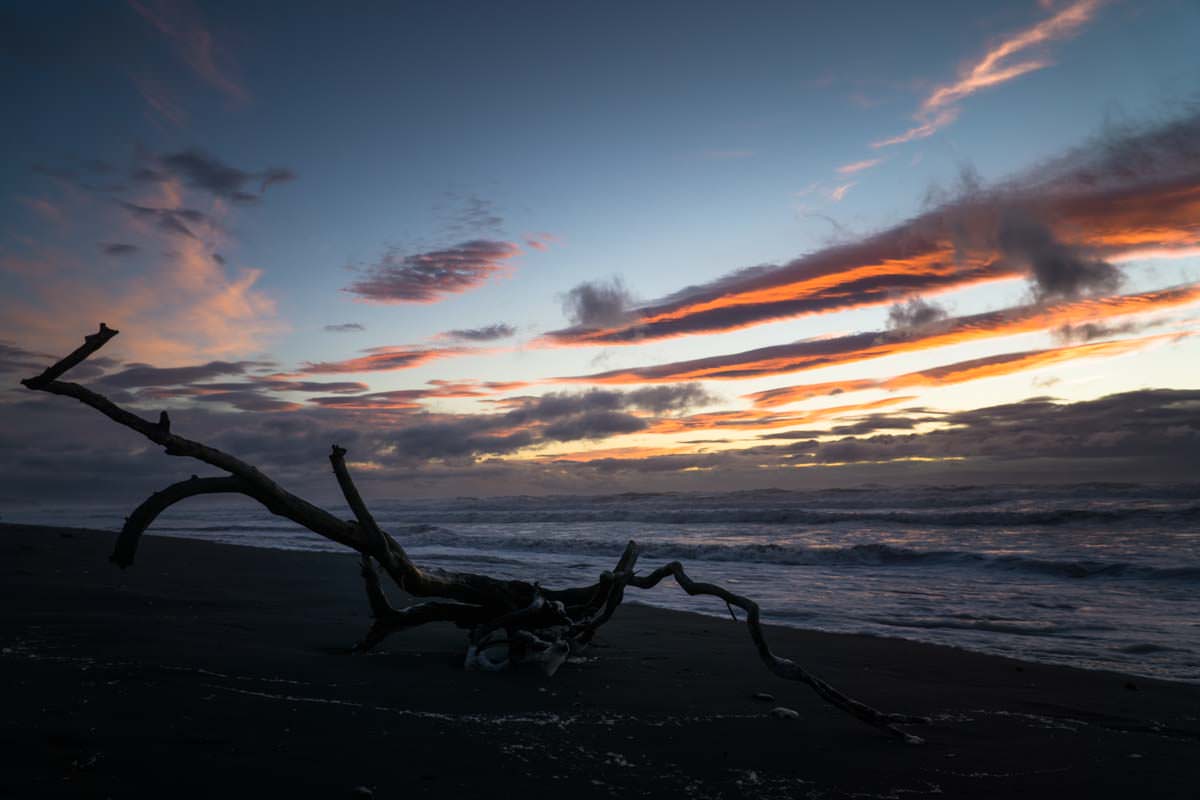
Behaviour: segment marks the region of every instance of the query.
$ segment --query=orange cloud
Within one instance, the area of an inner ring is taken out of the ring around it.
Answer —
[[[164,366],[192,363],[200,360],[238,356],[260,351],[270,339],[284,330],[273,300],[256,286],[263,273],[256,269],[229,270],[215,261],[203,243],[189,238],[171,242],[174,249],[138,275],[106,271],[99,276],[94,266],[57,251],[37,259],[42,268],[26,281],[25,295],[19,301],[16,295],[0,300],[0,313],[10,330],[21,330],[21,336],[53,352],[77,345],[77,325],[102,321],[129,334],[121,337],[114,347],[125,357]]]
[[[751,400],[756,408],[773,408],[819,397],[829,396],[869,389],[878,388],[881,382],[871,379],[826,382],[784,387],[748,394],[743,397]]]
[[[644,433],[671,434],[701,430],[743,430],[768,429],[803,425],[839,417],[846,414],[872,410],[916,399],[916,396],[896,396],[864,403],[844,405],[793,413],[772,413],[754,409],[704,413],[678,417],[661,419],[645,429]]]
[[[691,447],[623,447],[619,448],[606,448],[555,454],[539,454],[535,456],[536,460],[543,461],[556,461],[578,463],[583,463],[606,459],[637,459],[668,455],[692,454],[697,451]]]
[[[429,347],[400,345],[376,347],[366,350],[366,355],[335,362],[306,362],[300,369],[298,374],[337,374],[403,370],[415,368],[436,360],[472,353],[491,352],[487,349],[463,347]]]
[[[871,147],[877,149],[928,137],[932,135],[942,128],[954,122],[959,117],[959,110],[955,108],[945,108],[934,115],[928,120],[897,135],[872,142]]]
[[[785,387],[747,395],[757,408],[772,408],[798,402],[816,397],[870,389],[896,390],[956,384],[1037,369],[1079,359],[1117,356],[1138,351],[1156,343],[1191,335],[1187,333],[1170,333],[1131,339],[1100,342],[1030,351],[1013,352],[953,363],[880,380],[866,379]]]
[[[878,331],[824,339],[812,339],[720,356],[558,379],[564,381],[620,384],[706,380],[729,380],[791,373],[974,341],[1039,331],[1094,321],[1160,311],[1200,302],[1200,283],[1138,294],[1073,301],[1046,306],[1035,304],[949,319],[912,332]]]
[[[957,119],[956,103],[981,90],[1002,84],[1029,73],[1049,66],[1051,62],[1045,58],[1034,58],[1014,63],[1007,63],[1013,57],[1036,46],[1075,35],[1094,15],[1100,5],[1100,0],[1078,0],[1052,16],[998,43],[973,64],[961,71],[957,80],[938,87],[925,99],[915,116],[920,124],[899,135],[872,143],[873,147],[880,148],[929,136]]]

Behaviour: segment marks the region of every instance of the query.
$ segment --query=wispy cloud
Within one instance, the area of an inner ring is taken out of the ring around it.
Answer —
[[[164,120],[174,127],[181,128],[186,127],[188,120],[188,114],[176,100],[173,94],[163,81],[151,76],[138,74],[133,76],[133,81],[143,99],[158,118]]]
[[[252,95],[236,75],[236,67],[231,56],[217,42],[198,9],[187,0],[129,0],[129,5],[172,43],[179,56],[200,79],[238,103],[247,103]]]
[[[833,201],[838,202],[842,201],[850,189],[856,185],[856,182],[853,181],[841,184],[833,188],[830,192],[830,197]]]
[[[875,158],[871,159],[866,159],[842,165],[838,167],[836,171],[840,174],[845,175],[854,174],[871,168],[879,164],[884,160],[881,158]]]
[[[1077,360],[1124,355],[1142,350],[1152,345],[1178,339],[1189,334],[1172,333],[1138,338],[1007,353],[952,363],[883,379],[861,379],[778,388],[747,395],[757,408],[773,408],[819,397],[873,389],[894,390],[951,385],[1034,370]]]
[[[998,42],[973,63],[963,68],[956,80],[937,87],[927,96],[914,116],[919,124],[896,136],[873,142],[873,147],[880,148],[929,136],[954,121],[958,115],[958,103],[979,91],[1008,82],[1028,73],[1046,68],[1052,63],[1046,56],[1034,56],[1017,61],[1013,60],[1027,51],[1050,42],[1074,36],[1096,13],[1103,0],[1077,0],[1047,18]]]
[[[443,332],[436,338],[453,341],[476,342],[488,342],[510,337],[516,335],[516,329],[511,325],[504,323],[496,323],[490,325],[467,329],[456,329]]]
[[[123,256],[136,254],[141,249],[135,245],[128,243],[118,243],[101,243],[101,249],[104,254],[111,256]]]

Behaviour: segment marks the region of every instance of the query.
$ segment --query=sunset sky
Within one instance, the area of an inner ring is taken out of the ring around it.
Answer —
[[[336,441],[372,493],[398,496],[859,486],[864,483],[953,483],[1192,479],[1200,438],[1200,11],[1194,0],[917,3],[376,3],[347,18],[319,5],[130,1],[126,3],[8,3],[0,13],[0,85],[7,100],[0,177],[0,501],[126,500],[195,470],[75,403],[26,392],[17,382],[73,348],[103,320],[121,335],[70,376],[151,417],[170,409],[176,432],[214,444],[319,497],[337,494],[324,456]]]

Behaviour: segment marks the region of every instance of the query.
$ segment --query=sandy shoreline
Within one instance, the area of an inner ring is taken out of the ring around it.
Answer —
[[[935,722],[918,730],[928,744],[907,747],[825,705],[806,688],[773,678],[756,659],[743,626],[719,619],[634,606],[622,607],[584,663],[568,665],[549,682],[535,673],[477,674],[461,670],[463,633],[448,625],[393,636],[376,655],[350,658],[341,652],[365,630],[367,613],[353,557],[242,548],[156,537],[145,541],[137,565],[124,572],[106,562],[113,534],[0,524],[0,663],[4,689],[0,797],[186,797],[231,796],[354,797],[356,787],[369,787],[376,797],[447,795],[770,797],[1193,797],[1200,782],[1200,687],[1018,661],[905,641],[774,628],[772,645],[844,690],[883,709],[933,715]],[[796,721],[769,717],[775,704],[799,711]],[[756,692],[771,692],[774,703],[753,699]]]

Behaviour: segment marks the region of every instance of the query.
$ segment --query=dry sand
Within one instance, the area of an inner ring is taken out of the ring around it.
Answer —
[[[137,565],[123,572],[107,562],[113,533],[0,525],[0,701],[0,797],[322,797],[487,797],[887,798],[1200,798],[1200,687],[1022,662],[892,639],[772,628],[773,645],[849,693],[884,709],[932,715],[934,724],[911,729],[928,740],[922,747],[899,743],[822,703],[809,689],[774,678],[757,660],[743,626],[724,619],[624,605],[582,662],[568,664],[550,681],[533,672],[485,674],[462,671],[463,633],[450,626],[433,626],[393,637],[373,656],[344,655],[368,622],[354,557],[241,548],[153,537],[144,541]],[[797,710],[798,719],[773,718],[776,704]]]

